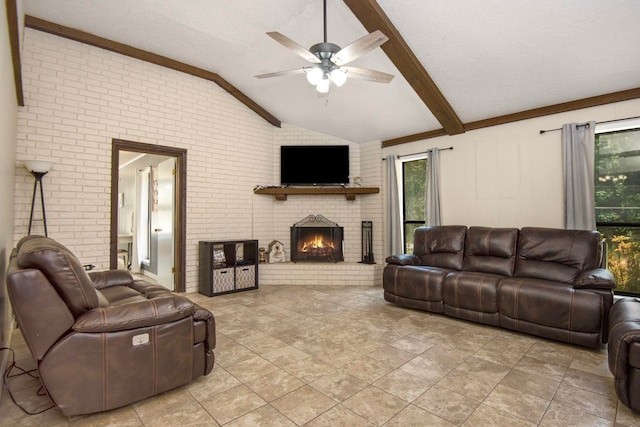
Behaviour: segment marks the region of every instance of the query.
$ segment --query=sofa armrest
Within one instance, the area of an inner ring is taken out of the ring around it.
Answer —
[[[133,282],[133,277],[128,271],[124,270],[105,270],[107,271],[89,272],[88,274],[93,283],[94,287],[97,289],[102,289],[114,286],[130,286]]]
[[[387,257],[385,261],[389,264],[400,265],[422,265],[420,258],[412,254],[400,254],[398,255],[394,255]]]
[[[579,289],[590,289],[609,290],[613,290],[616,285],[614,276],[608,269],[597,268],[585,271],[578,276],[575,281],[574,288]]]
[[[629,374],[629,363],[630,349],[632,345],[640,343],[640,300],[629,298],[624,298],[616,302],[612,308],[609,327],[608,360],[610,371],[616,379],[627,378]]]
[[[73,326],[73,331],[87,333],[96,333],[116,331],[159,325],[175,321],[192,315],[194,311],[194,304],[188,299],[179,295],[169,294],[163,296],[120,305],[95,308],[86,312],[79,316]]]

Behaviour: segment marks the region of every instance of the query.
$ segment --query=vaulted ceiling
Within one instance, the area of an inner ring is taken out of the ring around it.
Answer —
[[[266,35],[270,31],[278,31],[306,48],[323,40],[323,0],[185,0],[23,0],[26,26],[82,41],[212,80],[272,124],[287,123],[357,142],[380,140],[390,145],[436,136],[457,134],[474,129],[552,113],[640,97],[640,1],[636,0],[377,0],[327,0],[328,41],[343,47],[378,28],[390,38],[385,44],[350,64],[396,75],[389,85],[351,79],[342,87],[332,87],[329,97],[319,97],[303,74],[257,80],[254,75],[308,66],[307,62]]]

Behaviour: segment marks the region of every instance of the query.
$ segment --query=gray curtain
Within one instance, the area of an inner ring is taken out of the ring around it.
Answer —
[[[582,124],[571,123],[563,125],[562,132],[563,169],[565,204],[565,228],[570,229],[592,230],[596,229],[595,216],[594,162],[595,152],[595,121]]]
[[[425,199],[425,224],[428,226],[434,226],[441,225],[441,216],[439,188],[439,148],[433,148],[427,151],[427,168],[425,188],[426,192]]]
[[[396,163],[399,156],[391,155],[385,158],[386,170],[387,208],[387,221],[386,228],[388,237],[385,246],[386,256],[404,253],[404,249],[402,243],[402,227],[398,189],[398,180],[396,168]]]

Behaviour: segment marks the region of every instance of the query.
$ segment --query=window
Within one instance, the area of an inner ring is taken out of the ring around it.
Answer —
[[[425,225],[425,183],[427,168],[427,158],[415,158],[402,161],[402,193],[404,245],[405,253],[413,253],[413,240],[414,230],[419,227]]]
[[[597,228],[605,237],[607,248],[607,267],[614,274],[617,284],[616,293],[640,295],[640,127],[614,130],[596,130],[595,151],[595,187],[596,221]]]

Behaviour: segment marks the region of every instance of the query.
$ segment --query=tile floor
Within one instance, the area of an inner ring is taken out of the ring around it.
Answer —
[[[389,426],[553,426],[640,426],[640,416],[620,404],[616,398],[606,360],[606,349],[590,350],[440,316],[393,306],[383,300],[381,288],[363,287],[264,286],[258,290],[208,298],[197,294],[187,295],[213,312],[217,322],[216,366],[211,374],[186,386],[123,408],[95,415],[65,418],[55,408],[35,416],[27,416],[13,404],[5,390],[0,405],[0,425],[23,426],[188,426]],[[31,409],[47,407],[47,397],[36,397],[37,381],[19,377],[10,381],[20,403]],[[20,365],[32,365],[25,345],[17,332],[13,342]]]

